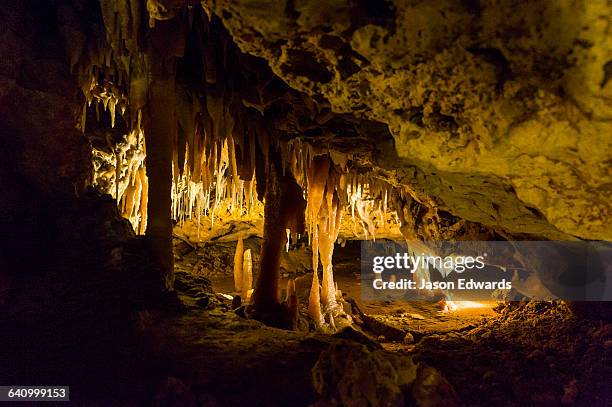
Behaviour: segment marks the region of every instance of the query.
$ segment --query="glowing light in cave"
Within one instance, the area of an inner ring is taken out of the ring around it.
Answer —
[[[467,301],[469,300],[461,301],[456,301],[444,299],[439,302],[441,312],[445,313],[462,310],[463,309],[468,309],[485,308],[490,307],[491,304],[474,301]]]

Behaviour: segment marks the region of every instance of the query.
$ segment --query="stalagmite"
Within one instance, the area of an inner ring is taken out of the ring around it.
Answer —
[[[234,259],[234,287],[236,292],[241,292],[243,284],[243,255],[244,249],[243,240],[241,236],[237,242]]]
[[[318,272],[314,270],[313,275],[312,283],[309,296],[308,311],[309,316],[314,320],[317,327],[320,327],[324,321],[321,309],[320,294],[320,288],[318,276]]]
[[[285,303],[288,309],[290,318],[292,322],[291,329],[296,329],[297,325],[299,305],[294,279],[288,279],[287,284]]]
[[[331,271],[332,265],[333,248],[334,242],[331,235],[330,237],[329,219],[336,214],[329,214],[328,209],[324,204],[321,210],[317,225],[318,229],[318,249],[322,267],[321,295],[321,299],[325,312],[335,304],[335,297],[333,287],[333,275]]]
[[[319,232],[318,228],[315,223],[315,226],[313,226],[311,242],[312,248],[312,254],[313,256],[312,261],[313,273],[316,274],[318,273],[319,259]]]
[[[244,303],[248,303],[251,296],[252,290],[253,277],[252,272],[252,260],[251,249],[246,249],[243,254],[243,258],[242,273],[243,271],[242,280],[242,288],[241,292]]]
[[[312,261],[313,271],[313,278],[309,296],[309,314],[317,326],[323,325],[323,317],[321,309],[320,296],[320,287],[318,275],[319,254],[318,243],[319,245],[318,229],[315,225],[312,232],[313,236],[311,240],[312,246],[312,253],[313,257]]]
[[[145,233],[148,218],[147,214],[148,202],[148,180],[146,176],[144,167],[142,167],[138,173],[142,187],[140,198],[140,202],[138,218],[138,227],[137,232],[141,235]]]

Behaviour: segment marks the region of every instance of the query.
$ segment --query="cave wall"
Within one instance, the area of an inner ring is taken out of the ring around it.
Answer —
[[[33,187],[45,194],[73,196],[84,190],[91,178],[91,151],[85,139],[76,127],[81,100],[76,82],[70,72],[64,50],[64,44],[59,32],[60,27],[55,17],[58,10],[50,2],[8,1],[3,3],[2,24],[0,31],[0,53],[3,57],[0,62],[0,120],[2,165],[5,172],[8,168],[28,181]]]
[[[3,195],[0,201],[0,319],[4,327],[2,344],[37,348],[37,335],[45,331],[48,324],[57,324],[56,332],[79,337],[80,332],[72,332],[73,326],[83,323],[102,329],[130,317],[130,312],[157,294],[155,268],[147,263],[149,256],[143,242],[136,240],[130,223],[121,217],[113,199],[89,188],[93,174],[90,143],[77,127],[83,104],[83,96],[70,69],[69,59],[64,50],[62,2],[12,0],[3,3],[0,13],[0,151],[0,189]]]
[[[55,229],[52,221],[55,203],[70,199],[83,192],[91,176],[91,152],[87,142],[75,126],[78,108],[78,89],[68,67],[55,17],[56,9],[49,2],[6,1],[0,12],[1,27],[0,32],[0,149],[0,187],[4,195],[0,201],[2,254],[4,287],[9,274],[28,273],[37,268],[34,258],[39,257],[42,262]]]
[[[49,2],[10,1],[3,3],[0,53],[3,57],[0,63],[0,123],[2,134],[3,165],[22,175],[43,193],[57,195],[76,195],[86,187],[91,177],[91,151],[85,139],[75,125],[81,107],[79,91],[69,69],[64,51],[64,43],[60,33],[61,27],[55,16],[58,10]]]
[[[393,135],[398,156],[383,158],[378,163],[382,175],[401,183],[418,202],[427,197],[456,216],[512,233],[560,239],[611,239],[610,164],[612,148],[611,99],[612,38],[609,34],[611,7],[608,1],[535,1],[526,3],[513,1],[375,1],[339,0],[329,1],[239,0],[230,2],[212,0],[208,6],[221,18],[242,51],[265,58],[274,72],[294,88],[328,101],[335,112],[345,112],[387,123]]]

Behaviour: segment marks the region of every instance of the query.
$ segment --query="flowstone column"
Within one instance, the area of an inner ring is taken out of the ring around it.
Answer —
[[[146,161],[146,169],[149,180],[148,203],[148,221],[145,235],[153,250],[156,262],[160,268],[162,290],[172,291],[174,281],[172,236],[171,201],[173,145],[176,122],[173,108],[175,96],[175,69],[173,57],[165,57],[154,52],[152,60],[152,71],[148,105],[149,113],[149,124],[148,129],[145,133],[147,154]]]
[[[278,158],[270,161],[266,178],[266,186],[264,216],[264,241],[262,246],[260,271],[253,295],[252,308],[252,316],[269,325],[287,328],[294,326],[290,313],[286,305],[280,304],[279,295],[280,261],[282,251],[286,243],[286,228],[303,234],[304,214],[306,204],[300,187],[291,175],[282,175],[282,167]]]

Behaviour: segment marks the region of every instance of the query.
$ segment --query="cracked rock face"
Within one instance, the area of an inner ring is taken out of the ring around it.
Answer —
[[[335,112],[348,113],[387,124],[393,136],[397,155],[385,155],[375,163],[378,172],[398,183],[416,200],[428,199],[455,216],[513,234],[524,234],[556,239],[612,239],[611,203],[612,121],[612,37],[610,33],[612,6],[604,1],[551,2],[536,1],[518,5],[511,1],[378,1],[338,0],[323,2],[303,0],[238,0],[209,2],[208,7],[219,16],[242,51],[265,58],[274,72],[293,88],[328,101]]]

